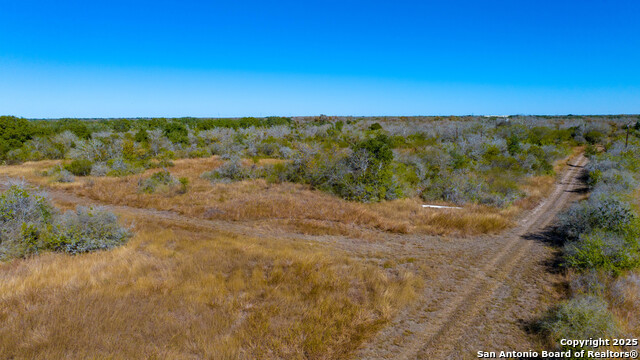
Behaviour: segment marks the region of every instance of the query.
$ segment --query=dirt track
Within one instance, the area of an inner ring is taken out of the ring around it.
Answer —
[[[587,160],[584,156],[578,156],[563,175],[550,196],[522,220],[516,228],[499,237],[500,241],[493,254],[480,264],[474,274],[462,282],[451,295],[440,304],[435,312],[430,305],[408,311],[394,320],[394,324],[384,330],[369,344],[362,349],[358,358],[427,359],[444,359],[475,358],[476,351],[509,350],[526,351],[522,337],[528,316],[541,309],[539,302],[545,291],[551,290],[554,281],[548,271],[549,262],[553,260],[554,253],[540,240],[558,213],[576,197],[575,192],[581,185],[580,179],[581,171]],[[398,341],[397,328],[402,328],[406,338]]]
[[[554,287],[559,285],[559,276],[549,272],[548,265],[556,253],[540,239],[559,211],[579,196],[574,192],[580,185],[579,177],[586,158],[579,156],[563,175],[550,197],[521,219],[518,226],[498,236],[485,236],[465,238],[454,238],[376,233],[376,241],[340,236],[315,236],[298,234],[253,223],[197,219],[171,212],[122,206],[104,205],[112,210],[129,218],[159,219],[165,224],[185,225],[204,228],[210,231],[220,231],[264,237],[283,237],[326,244],[343,250],[367,261],[393,260],[402,266],[420,273],[425,279],[424,289],[415,305],[402,311],[370,341],[362,345],[354,357],[360,359],[458,359],[475,358],[476,351],[528,350],[537,345],[526,332],[526,324],[553,302]],[[65,191],[48,189],[51,198],[58,203],[96,205],[95,201],[77,196]]]

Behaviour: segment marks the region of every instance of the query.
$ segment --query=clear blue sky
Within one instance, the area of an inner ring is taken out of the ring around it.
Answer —
[[[338,115],[525,114],[640,113],[640,1],[518,1],[190,1],[0,1],[0,114],[36,117],[205,116]]]

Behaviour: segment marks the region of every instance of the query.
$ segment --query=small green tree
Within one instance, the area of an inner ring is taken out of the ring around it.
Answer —
[[[359,142],[352,147],[353,153],[345,161],[349,170],[344,176],[342,180],[334,184],[334,189],[339,195],[348,200],[365,201],[365,202],[396,198],[402,195],[400,188],[397,185],[393,175],[392,162],[394,157],[391,145],[391,141],[389,137],[383,134],[379,134],[378,136]]]
[[[520,140],[517,136],[513,135],[507,139],[507,148],[510,155],[514,155],[520,153],[522,150],[520,144]]]
[[[145,129],[141,129],[137,131],[134,137],[134,140],[139,143],[148,143],[149,139],[149,136],[146,130]]]
[[[174,122],[170,122],[163,128],[163,132],[166,137],[173,143],[179,143],[188,144],[188,131],[185,125],[181,123]]]
[[[33,131],[32,126],[28,120],[11,116],[0,116],[0,158],[4,158],[8,151],[21,147],[23,143],[32,138]]]
[[[86,176],[90,174],[93,163],[91,160],[83,159],[76,159],[69,164],[64,166],[65,169],[71,173],[76,176]]]

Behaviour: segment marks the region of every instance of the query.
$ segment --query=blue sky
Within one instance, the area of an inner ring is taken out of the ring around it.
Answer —
[[[640,113],[640,2],[634,1],[346,1],[56,1],[0,1],[0,113],[31,117],[247,116],[290,115],[376,115]]]

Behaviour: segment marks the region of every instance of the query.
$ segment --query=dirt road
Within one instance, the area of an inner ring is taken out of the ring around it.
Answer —
[[[528,215],[524,217],[516,228],[499,237],[492,254],[477,265],[476,271],[466,279],[457,284],[449,297],[435,303],[431,302],[405,312],[394,320],[394,324],[385,329],[370,343],[364,346],[357,358],[376,359],[458,359],[475,358],[476,351],[530,350],[522,346],[527,344],[525,329],[527,320],[544,307],[544,293],[553,289],[555,281],[549,271],[549,262],[553,261],[554,253],[540,240],[558,213],[570,202],[576,198],[576,191],[583,186],[580,180],[581,172],[587,160],[583,155],[573,160],[550,196]]]

